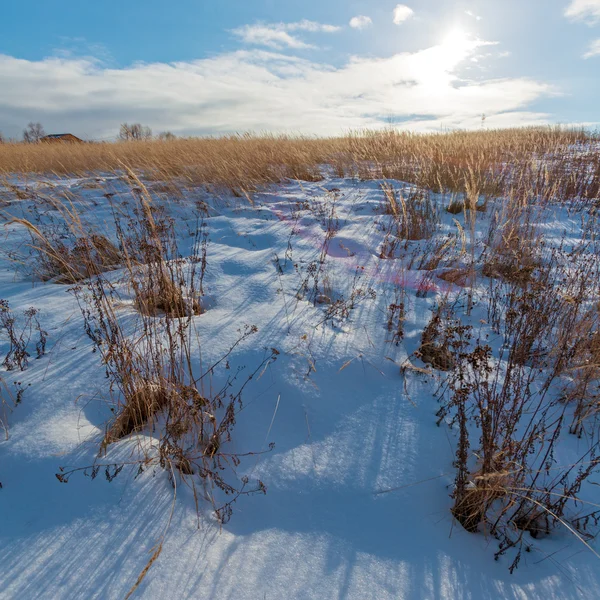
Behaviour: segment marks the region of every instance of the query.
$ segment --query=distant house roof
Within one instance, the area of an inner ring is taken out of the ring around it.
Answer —
[[[44,136],[40,141],[53,142],[57,141],[62,142],[82,142],[84,141],[70,133],[62,133],[60,134],[52,134]]]

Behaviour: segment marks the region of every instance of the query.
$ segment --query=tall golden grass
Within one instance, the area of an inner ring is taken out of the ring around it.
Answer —
[[[417,134],[392,130],[382,131],[359,131],[335,138],[298,137],[248,134],[217,138],[188,138],[175,140],[77,144],[0,144],[0,174],[79,174],[118,171],[127,166],[159,180],[181,178],[190,182],[223,185],[239,191],[247,191],[263,184],[282,181],[286,178],[315,181],[322,177],[324,168],[329,168],[338,177],[393,178],[408,181],[439,192],[464,192],[468,190],[490,195],[501,194],[509,181],[513,189],[516,181],[535,194],[592,197],[597,197],[600,190],[600,152],[591,150],[595,135],[576,129],[547,127],[430,134]],[[587,144],[588,152],[579,151]]]

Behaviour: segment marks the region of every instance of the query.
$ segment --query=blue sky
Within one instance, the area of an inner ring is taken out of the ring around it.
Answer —
[[[481,114],[486,114],[485,127],[551,123],[582,123],[596,125],[600,119],[600,0],[467,0],[459,2],[414,0],[401,4],[384,0],[295,0],[211,1],[105,0],[101,2],[22,0],[4,8],[0,26],[0,132],[17,137],[29,120],[41,121],[48,132],[68,131],[87,138],[104,139],[115,135],[122,121],[140,121],[157,131],[168,130],[181,134],[217,134],[251,130],[330,135],[361,127],[377,128],[391,124],[418,131],[481,127]]]

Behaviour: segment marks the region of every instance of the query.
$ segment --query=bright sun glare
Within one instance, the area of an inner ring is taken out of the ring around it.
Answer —
[[[419,67],[421,79],[438,87],[441,82],[449,77],[449,75],[460,62],[467,58],[471,51],[479,45],[478,41],[467,32],[462,29],[457,27],[447,32],[437,45],[423,53]]]
[[[470,51],[476,46],[477,42],[473,39],[471,35],[460,28],[455,28],[447,33],[442,40],[440,45],[449,62],[450,62],[454,65],[464,59]]]

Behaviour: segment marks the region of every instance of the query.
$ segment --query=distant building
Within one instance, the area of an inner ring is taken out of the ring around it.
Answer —
[[[40,139],[41,142],[54,143],[58,142],[75,143],[83,143],[83,140],[69,133],[64,133],[62,134],[53,134],[45,136]]]

